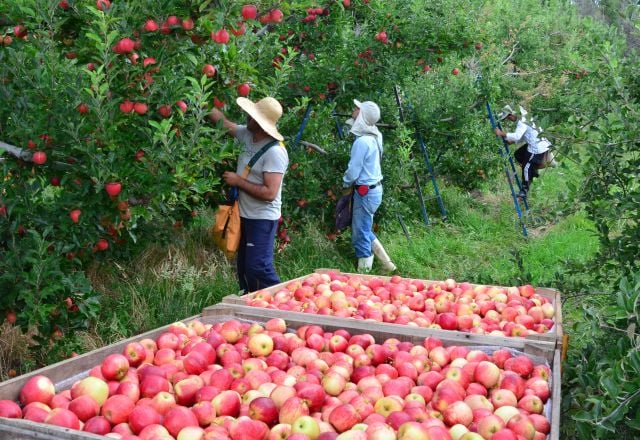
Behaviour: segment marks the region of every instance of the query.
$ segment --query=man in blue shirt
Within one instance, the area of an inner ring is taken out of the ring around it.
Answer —
[[[352,242],[358,262],[358,270],[362,272],[369,272],[372,267],[374,257],[371,252],[380,259],[383,271],[388,272],[395,271],[396,267],[390,259],[384,248],[373,232],[372,228],[374,215],[381,203],[383,194],[381,164],[383,149],[383,142],[382,135],[375,125],[380,118],[380,109],[375,103],[370,101],[362,102],[354,100],[356,107],[352,114],[352,127],[350,131],[357,137],[352,146],[349,164],[343,178],[344,187],[354,186],[354,193],[352,223]]]

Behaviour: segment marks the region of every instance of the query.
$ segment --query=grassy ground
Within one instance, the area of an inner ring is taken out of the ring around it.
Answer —
[[[500,179],[488,182],[482,190],[472,194],[443,185],[443,196],[449,215],[448,223],[437,222],[427,227],[417,219],[407,219],[411,242],[407,240],[399,226],[389,222],[379,235],[403,276],[430,279],[452,278],[474,282],[503,285],[530,283],[540,286],[556,286],[568,267],[585,262],[593,256],[598,246],[590,224],[581,211],[565,214],[567,186],[580,177],[569,167],[546,171],[535,184],[530,195],[531,208],[526,220],[529,227],[529,238],[522,236],[507,184]],[[95,336],[104,342],[135,334],[200,312],[203,307],[216,303],[225,295],[238,292],[233,266],[214,250],[206,232],[211,215],[204,215],[200,224],[175,236],[175,243],[168,247],[150,246],[135,262],[126,267],[114,265],[97,269],[91,275],[94,285],[106,294],[99,326],[95,330]],[[321,267],[336,268],[346,272],[356,271],[349,233],[341,235],[334,243],[325,237],[325,226],[309,223],[291,232],[292,242],[276,256],[277,271],[283,280],[300,276]],[[438,218],[434,211],[432,219]]]

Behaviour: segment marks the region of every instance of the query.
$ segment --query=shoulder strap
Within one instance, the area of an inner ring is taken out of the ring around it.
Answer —
[[[243,177],[247,177],[251,169],[260,158],[272,147],[278,144],[281,144],[281,141],[275,140],[266,144],[256,153],[254,155],[246,166],[243,173]],[[282,144],[283,148],[285,146]]]

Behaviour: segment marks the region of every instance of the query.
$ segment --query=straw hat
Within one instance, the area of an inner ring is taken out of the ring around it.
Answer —
[[[498,118],[501,121],[511,114],[517,115],[517,113],[512,109],[510,105],[507,105],[503,107],[501,112],[499,113]]]
[[[271,97],[266,97],[255,103],[248,99],[243,97],[238,97],[236,101],[239,106],[268,134],[276,140],[283,141],[284,137],[279,133],[276,125],[283,112],[282,107],[278,101]]]

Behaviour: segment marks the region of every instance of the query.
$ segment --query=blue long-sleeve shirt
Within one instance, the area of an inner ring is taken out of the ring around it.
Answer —
[[[371,136],[359,136],[353,143],[348,167],[343,177],[343,183],[346,188],[354,184],[361,185],[371,185],[376,184],[381,181],[383,177],[381,170],[380,160],[382,153],[382,145],[378,146],[376,137]]]

